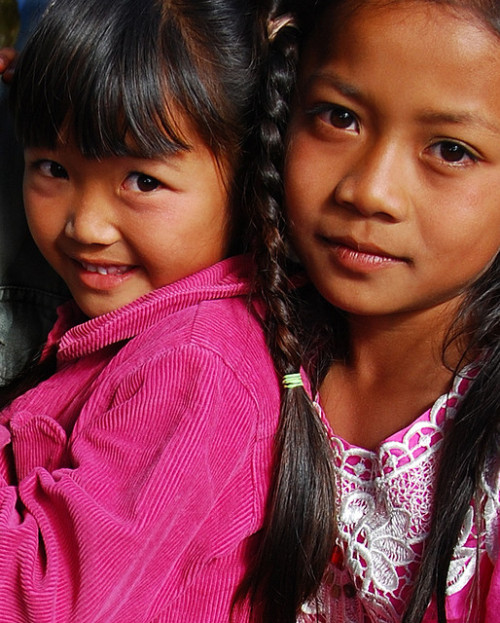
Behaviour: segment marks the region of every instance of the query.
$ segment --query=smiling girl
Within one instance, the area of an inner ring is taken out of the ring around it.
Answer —
[[[11,89],[17,128],[25,149],[24,196],[30,229],[43,254],[67,283],[74,300],[62,307],[38,365],[12,389],[0,414],[0,619],[16,623],[229,622],[233,594],[244,572],[264,515],[281,389],[262,331],[263,303],[249,297],[254,269],[250,256],[236,254],[249,245],[250,222],[266,205],[244,194],[244,177],[257,170],[274,171],[272,160],[258,162],[248,148],[259,144],[266,84],[277,87],[272,68],[281,62],[279,24],[274,24],[271,2],[192,0],[180,3],[163,0],[54,0],[21,55]],[[248,621],[246,609],[232,619]]]

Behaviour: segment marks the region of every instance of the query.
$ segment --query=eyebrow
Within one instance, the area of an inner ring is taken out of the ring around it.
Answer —
[[[499,126],[491,122],[479,113],[466,111],[460,112],[424,110],[420,116],[420,120],[427,124],[441,123],[459,125],[473,125],[480,126],[493,133],[500,134],[500,126]]]
[[[176,171],[180,171],[182,168],[182,161],[186,154],[190,153],[190,151],[180,149],[169,153],[161,153],[148,156],[133,153],[133,152],[125,154],[121,157],[137,162],[137,169],[145,168],[152,165],[165,165]]]
[[[361,91],[352,85],[341,79],[337,74],[330,72],[314,72],[309,76],[304,85],[306,88],[309,87],[316,82],[322,82],[328,84],[347,96],[363,99]]]

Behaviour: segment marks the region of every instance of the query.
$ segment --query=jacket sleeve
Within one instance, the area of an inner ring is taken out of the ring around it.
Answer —
[[[255,397],[217,355],[192,345],[148,361],[132,373],[109,380],[108,391],[90,397],[69,436],[58,423],[41,413],[20,412],[1,430],[0,541],[0,609],[2,621],[17,622],[138,623],[153,620],[155,615],[181,596],[185,587],[196,581],[203,582],[203,568],[213,560],[233,552],[256,528],[252,456],[258,408]],[[227,620],[227,603],[221,606],[220,621]]]

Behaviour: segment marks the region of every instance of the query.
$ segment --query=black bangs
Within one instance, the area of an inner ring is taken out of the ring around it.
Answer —
[[[175,120],[180,117],[175,109],[186,110],[181,94],[172,92],[176,85],[168,84],[168,76],[158,68],[166,66],[159,32],[163,27],[162,7],[154,0],[123,0],[78,2],[74,0],[55,0],[56,11],[51,7],[21,54],[12,88],[12,102],[19,139],[25,146],[54,148],[59,140],[71,139],[85,156],[94,158],[131,154],[146,158],[189,148]],[[179,54],[182,55],[182,42],[179,41]]]

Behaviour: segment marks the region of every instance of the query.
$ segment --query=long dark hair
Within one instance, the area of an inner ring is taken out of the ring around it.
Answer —
[[[116,0],[107,3],[96,0],[54,0],[49,6],[43,18],[21,54],[12,88],[12,99],[18,136],[24,145],[53,147],[67,128],[80,151],[90,158],[131,154],[150,157],[189,147],[179,132],[176,120],[179,113],[188,117],[207,145],[218,156],[230,156],[238,152],[248,124],[250,107],[258,76],[253,63],[258,34],[257,3],[244,1]]]
[[[274,444],[274,466],[265,522],[260,535],[257,551],[252,554],[249,570],[236,596],[236,604],[248,599],[251,608],[250,619],[256,623],[291,623],[295,621],[298,607],[317,590],[332,551],[334,535],[334,514],[324,510],[334,508],[334,483],[333,464],[325,430],[304,387],[283,388],[279,425]],[[272,39],[267,57],[267,84],[262,84],[258,108],[262,117],[250,148],[255,155],[258,165],[247,179],[247,195],[251,195],[250,203],[260,206],[252,219],[256,265],[255,289],[266,304],[267,313],[264,325],[268,343],[279,377],[300,371],[303,360],[303,349],[296,328],[295,308],[292,301],[296,292],[289,267],[283,212],[283,187],[281,173],[284,161],[284,148],[291,96],[294,89],[300,36],[296,23],[291,22],[280,29]],[[295,3],[280,2],[277,14],[296,9]]]
[[[445,600],[448,571],[465,517],[485,475],[493,464],[496,470],[500,452],[500,253],[485,274],[471,287],[443,346],[443,362],[450,341],[461,340],[468,345],[455,374],[465,360],[483,355],[482,366],[445,435],[437,477],[431,528],[411,597],[403,619],[404,623],[421,623],[432,596],[436,595],[439,623],[446,623]],[[267,521],[259,554],[243,588],[261,608],[254,620],[266,623],[294,623],[301,604],[315,594],[327,565],[332,546],[334,506],[333,477],[329,443],[308,398],[300,388],[285,392],[279,433],[276,442],[276,464]],[[273,351],[282,353],[276,365],[281,373],[296,371],[302,363],[307,369],[316,388],[334,359],[346,355],[347,324],[342,312],[333,308],[311,287],[302,288],[295,296],[285,275],[289,269],[284,240],[285,228],[281,211],[269,211],[269,222],[261,225],[267,247],[260,256],[262,288],[276,301],[267,301],[273,314],[268,327],[269,340]],[[297,0],[294,7],[302,33],[299,48],[316,35],[326,9],[352,11],[363,4],[363,0]],[[474,14],[493,32],[500,35],[500,4],[494,0],[420,0],[445,4]],[[477,596],[472,595],[472,603],[478,608]]]

